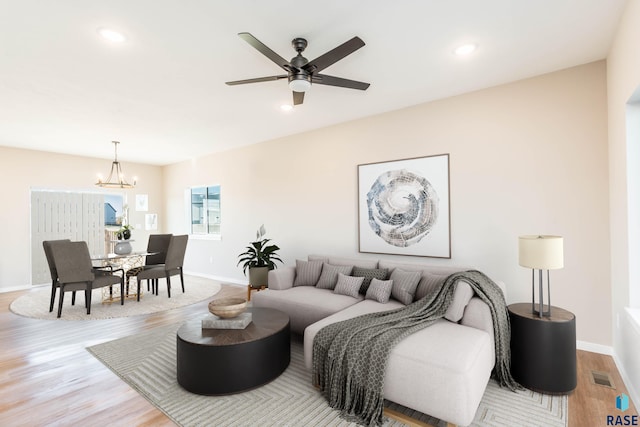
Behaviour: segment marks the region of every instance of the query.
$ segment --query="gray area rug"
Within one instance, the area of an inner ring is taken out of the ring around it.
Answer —
[[[214,425],[237,426],[357,426],[340,418],[338,412],[330,408],[319,392],[311,385],[310,374],[304,366],[302,343],[294,337],[292,341],[291,363],[285,372],[275,380],[254,390],[227,396],[200,396],[185,391],[176,382],[176,332],[180,325],[175,324],[86,348],[98,359],[163,412],[177,424],[183,426],[210,426]],[[499,387],[495,382],[490,381],[472,426],[563,427],[567,425],[567,397],[545,395],[526,390],[515,393]],[[446,424],[433,418],[390,403],[390,408],[407,414],[423,422],[441,427]],[[385,426],[398,427],[405,424],[389,419]]]
[[[148,314],[186,306],[206,299],[211,297],[221,290],[221,285],[213,280],[194,276],[184,275],[186,293],[182,293],[179,277],[172,278],[172,291],[171,298],[168,298],[165,280],[160,280],[158,296],[146,292],[146,281],[143,287],[143,294],[139,302],[134,299],[126,299],[124,305],[120,305],[119,301],[111,303],[102,303],[102,291],[109,288],[95,289],[92,294],[91,315],[86,315],[84,292],[78,292],[75,305],[71,305],[71,292],[66,293],[63,306],[61,319],[56,319],[59,299],[59,291],[57,292],[53,312],[49,312],[51,290],[50,286],[39,287],[26,294],[19,297],[11,303],[10,310],[14,313],[22,316],[40,319],[59,320],[97,320]]]

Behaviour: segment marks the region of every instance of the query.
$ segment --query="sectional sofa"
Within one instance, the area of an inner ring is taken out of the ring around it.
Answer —
[[[495,364],[493,326],[489,307],[473,294],[471,287],[462,280],[455,284],[454,299],[444,318],[399,342],[390,354],[385,375],[383,392],[386,399],[453,424],[465,426],[472,422]],[[310,255],[307,260],[296,260],[296,267],[288,266],[269,272],[269,289],[254,294],[252,301],[254,306],[276,308],[289,314],[291,331],[303,335],[306,367],[311,371],[313,339],[320,329],[328,324],[369,313],[395,309],[422,297],[442,285],[446,276],[468,268],[400,263],[388,260],[354,259],[315,255]],[[503,291],[505,286],[498,282]]]

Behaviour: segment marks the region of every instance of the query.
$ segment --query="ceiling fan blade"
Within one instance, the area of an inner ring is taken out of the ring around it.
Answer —
[[[257,78],[241,80],[226,82],[227,85],[238,85],[252,83],[256,83],[270,81],[274,81],[282,79],[285,79],[289,76],[285,75],[278,75],[276,76],[272,76]]]
[[[248,32],[243,32],[238,34],[240,37],[280,67],[287,71],[297,70],[297,68],[292,66],[289,62],[276,53]]]
[[[317,74],[312,77],[312,84],[318,84],[348,88],[361,90],[365,90],[371,85],[368,83],[346,79],[322,74]]]
[[[295,105],[299,105],[303,103],[304,97],[305,92],[297,92],[293,91],[293,104]]]
[[[364,46],[366,44],[357,36],[329,51],[317,58],[311,61],[302,67],[309,73],[315,73],[319,72]]]

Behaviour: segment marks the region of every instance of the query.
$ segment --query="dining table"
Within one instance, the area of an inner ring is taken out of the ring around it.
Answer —
[[[100,268],[110,267],[114,270],[118,269],[122,269],[125,276],[125,299],[137,298],[136,290],[137,286],[130,286],[130,278],[136,278],[135,272],[140,269],[144,268],[145,260],[147,256],[159,254],[158,252],[138,251],[134,251],[128,254],[117,254],[113,253],[105,254],[92,255],[91,260],[95,267]],[[121,297],[119,289],[108,287],[102,288],[102,302],[108,304],[120,301]],[[140,297],[144,296],[141,288],[140,290]]]

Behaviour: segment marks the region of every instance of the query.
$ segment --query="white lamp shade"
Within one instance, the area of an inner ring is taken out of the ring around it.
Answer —
[[[519,236],[519,265],[528,268],[546,270],[558,269],[563,268],[564,264],[563,253],[563,238],[560,236],[538,235]]]

